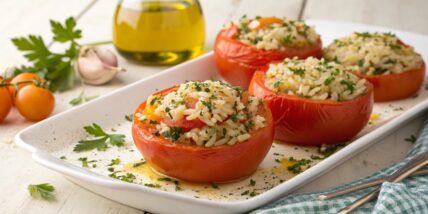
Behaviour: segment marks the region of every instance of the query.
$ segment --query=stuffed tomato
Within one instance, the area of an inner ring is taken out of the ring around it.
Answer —
[[[390,101],[410,97],[416,94],[423,83],[425,76],[425,64],[421,56],[410,46],[405,44],[393,34],[389,33],[365,33],[354,33],[349,36],[341,38],[336,40],[325,49],[324,53],[324,57],[328,60],[337,62],[352,69],[354,73],[366,79],[373,84],[375,101]]]
[[[316,57],[321,57],[322,53],[322,45],[320,37],[312,26],[308,26],[304,22],[284,19],[280,19],[275,17],[269,17],[250,19],[244,17],[237,23],[233,23],[221,30],[217,36],[214,48],[215,61],[222,77],[231,84],[240,86],[245,89],[247,88],[255,71],[261,66],[266,65],[271,62],[283,60],[283,59],[297,57],[303,59],[311,56]]]
[[[170,177],[193,182],[227,182],[251,175],[255,171],[266,155],[272,144],[274,132],[272,116],[270,110],[260,98],[250,96],[239,88],[220,81],[213,81],[209,80],[201,82],[190,81],[169,89],[164,90],[153,95],[140,105],[135,112],[132,133],[135,144],[145,159],[155,171]]]
[[[275,128],[275,139],[288,143],[307,145],[335,144],[350,140],[358,134],[368,122],[373,106],[373,96],[372,85],[364,79],[360,78],[352,73],[347,71],[339,64],[313,58],[309,58],[305,60],[288,59],[276,64],[270,64],[266,71],[256,71],[249,87],[249,94],[263,98],[272,111]]]

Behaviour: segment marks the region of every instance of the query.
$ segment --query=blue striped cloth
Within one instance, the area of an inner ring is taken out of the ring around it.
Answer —
[[[330,200],[322,201],[318,199],[318,195],[336,191],[343,188],[375,179],[384,177],[391,174],[403,165],[413,157],[425,151],[428,151],[428,119],[427,119],[414,146],[409,152],[404,160],[371,175],[325,191],[288,196],[251,212],[253,213],[261,213],[265,214],[282,213],[336,213],[344,207],[375,188],[374,187],[347,194]],[[366,203],[352,212],[355,213],[371,213],[382,214],[386,213],[417,214],[428,214],[428,175],[407,178],[402,183],[394,183],[384,182],[381,187],[381,191],[377,199]]]

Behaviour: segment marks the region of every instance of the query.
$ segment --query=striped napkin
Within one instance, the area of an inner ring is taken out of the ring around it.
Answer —
[[[362,178],[340,186],[325,191],[288,196],[255,210],[251,213],[336,213],[341,209],[375,188],[373,187],[344,195],[330,200],[322,201],[318,199],[319,195],[335,191],[350,186],[389,175],[398,169],[413,157],[425,151],[428,151],[428,119],[427,119],[414,146],[409,152],[404,160],[379,171],[370,176]],[[377,199],[366,203],[353,211],[353,213],[371,213],[382,214],[391,213],[412,214],[417,213],[424,214],[428,214],[428,175],[407,178],[400,183],[396,183],[384,182],[381,187],[381,191]]]

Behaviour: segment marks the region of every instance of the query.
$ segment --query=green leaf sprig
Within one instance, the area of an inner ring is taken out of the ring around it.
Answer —
[[[78,152],[88,151],[91,150],[96,149],[99,151],[105,151],[108,147],[108,146],[107,142],[112,145],[119,147],[123,146],[125,141],[125,135],[121,134],[109,134],[104,131],[98,124],[94,123],[93,124],[89,126],[85,126],[84,128],[86,132],[96,138],[90,139],[80,140],[76,146],[74,147],[73,151]]]
[[[18,50],[24,52],[24,57],[33,65],[17,67],[14,71],[14,75],[25,72],[33,72],[50,82],[49,89],[52,91],[64,91],[70,89],[74,86],[75,75],[74,66],[75,61],[79,54],[80,46],[76,41],[82,37],[82,31],[76,28],[76,22],[73,17],[69,17],[64,24],[51,20],[50,23],[54,41],[59,43],[68,44],[68,48],[62,53],[53,53],[48,47],[41,36],[34,35],[30,35],[26,37],[20,37],[12,38],[12,42],[16,46]]]
[[[32,184],[28,185],[28,188],[27,188],[30,194],[33,198],[40,199],[48,201],[53,201],[56,199],[53,193],[55,189],[51,184],[47,183],[43,183],[41,184]]]

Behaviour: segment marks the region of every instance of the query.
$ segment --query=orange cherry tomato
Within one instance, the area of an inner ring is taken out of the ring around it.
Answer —
[[[9,113],[13,105],[12,99],[9,93],[8,88],[7,86],[0,86],[0,123],[2,123]],[[0,77],[0,83],[2,82]]]
[[[43,80],[36,74],[34,73],[21,73],[14,77],[10,82],[12,84],[19,83],[17,82],[33,81],[31,80],[39,81],[39,82]],[[13,100],[16,95],[16,87],[14,86],[9,86],[9,90]],[[18,84],[18,88],[22,88],[28,85],[34,84],[29,82],[27,83],[22,83]]]
[[[304,59],[311,56],[318,58],[322,57],[322,45],[321,40],[311,46],[297,49],[293,48],[289,48],[285,51],[273,50],[268,50],[258,49],[250,45],[245,44],[239,41],[235,38],[239,31],[237,26],[232,24],[229,28],[221,30],[217,36],[214,49],[215,62],[221,76],[227,81],[233,85],[241,86],[243,89],[247,89],[252,77],[254,73],[259,67],[264,66],[271,62],[278,61],[288,58],[297,57],[301,59]]]
[[[279,18],[275,17],[264,17],[262,18],[256,19],[251,21],[248,26],[251,30],[255,31],[266,27],[273,24],[278,23],[283,23],[283,20]]]
[[[153,169],[165,175],[183,180],[194,182],[226,182],[235,180],[250,175],[255,172],[258,166],[262,161],[269,150],[273,140],[274,131],[273,127],[272,116],[270,111],[265,104],[263,115],[266,119],[266,126],[251,133],[251,137],[247,141],[230,145],[225,145],[210,147],[206,148],[186,143],[175,143],[168,140],[161,136],[156,136],[152,133],[153,127],[142,124],[134,114],[134,120],[132,128],[132,135],[136,146]],[[135,113],[141,113],[147,104],[144,101],[137,109]]]
[[[340,102],[329,100],[313,100],[281,93],[276,93],[267,88],[264,83],[266,78],[265,71],[257,71],[254,76],[249,87],[249,94],[263,98],[272,111],[275,127],[275,139],[288,143],[314,146],[315,145],[330,144],[341,143],[350,140],[360,132],[367,123],[371,114],[373,106],[373,87],[368,81],[366,85],[368,90],[366,94],[349,101],[344,101]]]
[[[395,100],[407,98],[412,96],[416,94],[422,85],[425,78],[425,63],[421,64],[420,68],[410,70],[400,73],[381,75],[369,76],[361,73],[355,72],[355,74],[361,77],[366,79],[373,84],[374,90],[374,98],[375,102],[382,102]]]
[[[28,120],[33,121],[39,121],[44,119],[48,117],[52,112],[54,108],[55,103],[54,102],[54,97],[52,93],[47,89],[38,87],[34,85],[28,85],[18,90],[15,100],[15,104],[20,114]]]

